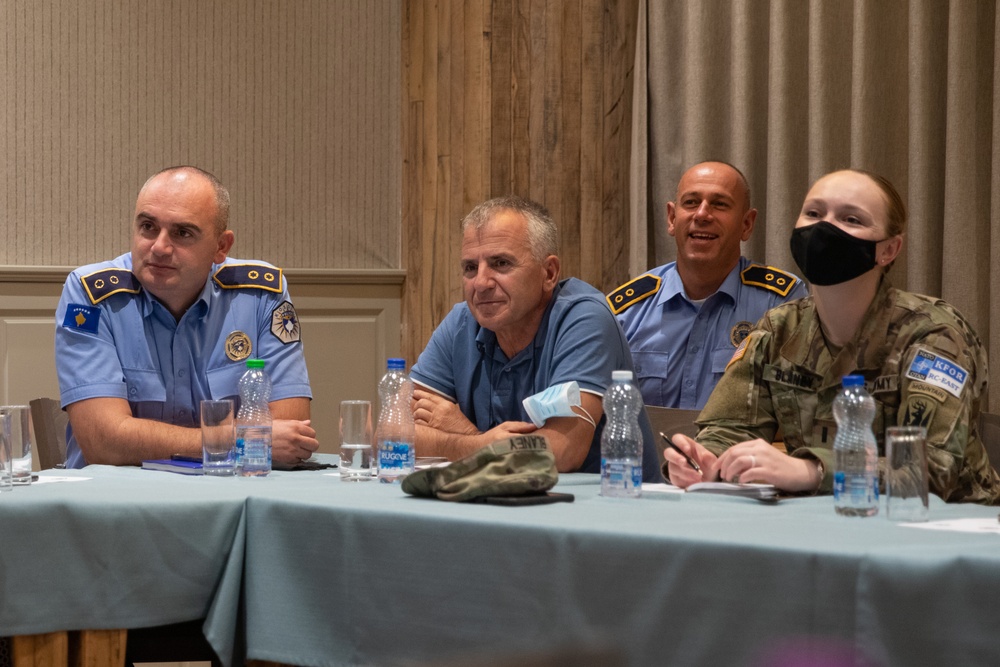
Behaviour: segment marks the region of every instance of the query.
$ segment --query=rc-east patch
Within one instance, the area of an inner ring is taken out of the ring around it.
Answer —
[[[300,341],[301,335],[300,324],[293,305],[288,301],[283,301],[272,313],[271,333],[285,344],[287,344]]]
[[[919,348],[906,374],[907,379],[918,381],[930,386],[942,389],[956,397],[960,397],[968,376],[968,372],[957,364],[942,356],[921,348]]]

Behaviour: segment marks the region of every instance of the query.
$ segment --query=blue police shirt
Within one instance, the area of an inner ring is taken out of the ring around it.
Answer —
[[[411,369],[411,376],[415,381],[457,402],[464,415],[482,432],[507,421],[530,421],[522,404],[522,399],[556,385],[575,380],[583,391],[602,396],[614,370],[632,370],[632,359],[625,339],[603,301],[603,295],[585,282],[571,278],[559,282],[532,343],[510,360],[502,351],[493,332],[480,326],[465,303],[457,304],[434,332],[427,346]],[[640,415],[644,441],[643,476],[645,481],[662,481],[655,441],[644,409]],[[590,448],[580,472],[600,472],[600,439],[605,421],[603,417],[595,430]]]
[[[157,299],[142,289],[132,273],[130,252],[109,261],[81,267],[67,277],[56,313],[56,363],[63,408],[78,401],[101,397],[123,398],[129,402],[133,416],[189,427],[199,426],[198,406],[203,399],[238,398],[238,380],[245,371],[245,358],[262,358],[273,384],[271,400],[312,396],[299,333],[299,324],[280,270],[266,263],[228,258],[223,264],[215,265],[201,295],[178,322]],[[67,430],[67,468],[87,465],[69,426]]]
[[[688,299],[674,262],[662,266],[612,292],[607,298],[628,340],[635,364],[639,386],[646,404],[674,408],[701,409],[723,373],[737,346],[767,310],[782,303],[807,296],[808,292],[803,282],[794,275],[769,267],[754,264],[742,256],[716,293],[697,306]],[[630,285],[635,286],[635,294],[625,295]],[[655,284],[657,291],[640,296],[652,288]],[[616,297],[622,297],[618,307],[615,302]]]

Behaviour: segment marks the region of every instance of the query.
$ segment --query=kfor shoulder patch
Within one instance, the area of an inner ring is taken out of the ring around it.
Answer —
[[[770,266],[752,264],[741,272],[741,280],[744,285],[751,285],[772,291],[783,297],[787,296],[798,280],[795,276]]]
[[[919,348],[906,374],[906,378],[919,381],[944,390],[956,397],[960,397],[969,373],[957,364],[942,356],[929,351],[923,348]]]
[[[213,280],[224,289],[255,288],[278,293],[282,292],[282,269],[257,263],[247,263],[245,264],[227,264],[219,268],[213,276]]]
[[[658,292],[662,283],[662,278],[650,274],[644,274],[622,285],[606,296],[607,303],[615,315],[619,314],[631,306]]]
[[[139,292],[141,287],[135,275],[129,269],[109,268],[89,274],[80,278],[83,286],[92,304],[96,305],[105,299],[117,293],[124,292],[135,294]]]

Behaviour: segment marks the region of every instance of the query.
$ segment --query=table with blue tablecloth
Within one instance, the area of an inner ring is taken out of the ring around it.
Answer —
[[[637,500],[601,498],[595,475],[563,475],[556,490],[575,494],[576,502],[524,507],[460,504],[408,497],[397,487],[372,482],[348,484],[322,471],[277,472],[267,479],[211,479],[126,468],[92,467],[62,474],[92,477],[91,481],[22,487],[0,497],[0,561],[3,567],[0,635],[98,627],[137,627],[205,618],[204,633],[226,663],[249,658],[304,665],[429,664],[536,655],[566,647],[592,647],[622,654],[624,664],[765,664],[788,652],[853,650],[878,665],[1000,664],[1000,615],[993,610],[1000,593],[1000,535],[916,529],[877,518],[837,517],[829,497],[786,499],[775,504],[703,494],[648,494]],[[932,497],[931,520],[968,517],[996,521],[997,508],[945,504]]]

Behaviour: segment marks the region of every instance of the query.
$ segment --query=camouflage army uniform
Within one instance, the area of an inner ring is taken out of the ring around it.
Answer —
[[[884,279],[853,340],[838,351],[827,347],[812,297],[782,305],[766,313],[736,353],[697,421],[701,428],[697,440],[717,455],[735,443],[760,438],[770,442],[782,439],[791,456],[819,459],[826,470],[819,492],[832,493],[833,445],[836,427],[831,408],[843,375],[862,374],[877,406],[874,425],[880,456],[884,458],[884,432],[889,425],[923,425],[927,427],[930,490],[946,500],[996,504],[1000,495],[1000,479],[992,468],[978,433],[979,403],[988,383],[987,361],[980,340],[963,316],[946,302],[894,289]]]

